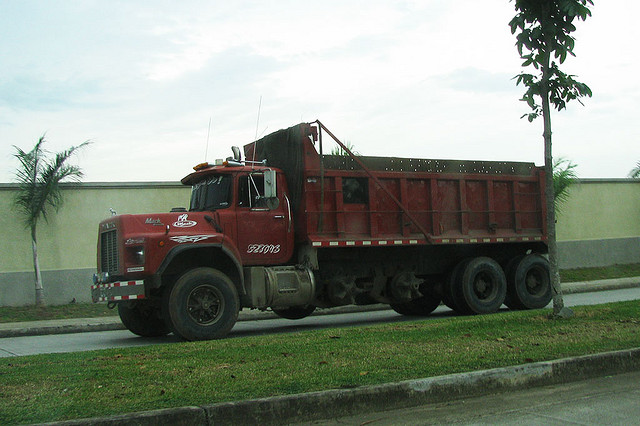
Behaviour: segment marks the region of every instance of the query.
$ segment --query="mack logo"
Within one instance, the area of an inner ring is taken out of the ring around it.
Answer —
[[[160,219],[159,218],[155,219],[151,218],[147,218],[145,221],[145,224],[160,225],[162,225],[162,223]]]
[[[178,215],[177,221],[172,224],[174,225],[172,226],[181,228],[192,227],[198,224],[197,223],[196,221],[188,220],[188,214],[183,214],[179,216]]]

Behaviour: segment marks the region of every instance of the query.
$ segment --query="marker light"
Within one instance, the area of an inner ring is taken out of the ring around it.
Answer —
[[[198,164],[192,168],[196,171],[202,170],[206,168],[211,167],[211,164],[207,162],[203,162],[203,163]]]

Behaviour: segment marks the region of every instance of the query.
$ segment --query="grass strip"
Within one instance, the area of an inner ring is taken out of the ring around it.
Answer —
[[[562,282],[571,282],[592,281],[597,280],[640,276],[640,263],[634,263],[636,264],[612,265],[607,267],[589,268],[569,269],[560,271],[561,279]]]
[[[0,307],[0,323],[48,320],[75,318],[91,318],[117,316],[117,309],[108,309],[105,303],[94,304],[92,303],[75,303],[71,304],[46,306],[39,306],[31,305],[15,307]]]
[[[87,318],[111,316],[117,316],[117,309],[108,309],[104,303],[97,304],[83,303],[65,305],[37,307],[32,305],[17,307],[0,307],[0,323],[31,321],[74,318]],[[603,279],[629,277],[640,276],[640,264],[630,264],[628,265],[615,265],[607,267],[595,268],[586,268],[566,270],[560,270],[561,282],[589,281]]]
[[[576,317],[566,320],[549,320],[549,310],[506,312],[482,316],[444,318],[352,328],[343,328],[202,342],[188,342],[153,346],[74,353],[5,358],[0,363],[0,424],[40,422],[107,415],[146,410],[203,404],[340,388],[347,388],[534,362],[573,356],[640,347],[640,302],[631,301],[575,308]]]

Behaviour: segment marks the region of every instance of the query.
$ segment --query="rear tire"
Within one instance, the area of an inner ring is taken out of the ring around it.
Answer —
[[[467,265],[471,259],[464,259],[457,264],[449,274],[443,288],[443,303],[451,309],[460,314],[470,314],[471,312],[465,305],[461,288],[461,277]]]
[[[464,305],[463,309],[472,314],[483,314],[496,312],[505,301],[507,287],[505,274],[499,264],[491,258],[485,257],[478,257],[469,261],[466,265],[458,283],[461,293],[459,302]]]
[[[283,309],[272,309],[275,314],[282,318],[293,320],[301,319],[306,317],[310,315],[315,311],[316,307],[312,305],[303,306],[291,307]]]
[[[182,275],[176,282],[169,295],[168,306],[168,313],[175,333],[186,340],[205,340],[222,338],[229,332],[236,322],[239,311],[239,300],[236,288],[231,280],[224,274],[216,269],[203,267],[190,270]]]
[[[162,318],[160,310],[149,301],[143,301],[137,300],[135,301],[126,301],[118,303],[118,313],[123,324],[128,330],[137,335],[144,337],[156,337],[168,335],[172,331]]]
[[[422,297],[403,303],[394,303],[390,304],[391,308],[396,312],[402,315],[409,316],[428,316],[441,304],[441,298],[436,294],[432,292]]]
[[[547,260],[539,255],[532,254],[514,259],[507,268],[507,305],[512,309],[540,309],[545,307],[550,303],[552,296],[552,292],[549,265]]]

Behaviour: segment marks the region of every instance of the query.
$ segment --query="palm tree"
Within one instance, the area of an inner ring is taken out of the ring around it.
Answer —
[[[630,171],[628,176],[631,178],[636,178],[636,179],[640,178],[640,162],[639,160],[636,164],[636,167],[635,167]]]
[[[51,208],[59,210],[63,202],[60,183],[64,178],[70,178],[77,181],[83,176],[80,167],[66,164],[67,160],[79,149],[89,144],[89,141],[55,154],[55,158],[47,158],[48,152],[44,150],[45,137],[43,134],[31,151],[26,152],[14,145],[16,152],[13,156],[20,161],[20,166],[16,172],[18,191],[14,201],[19,210],[23,214],[25,227],[31,231],[32,246],[35,277],[35,301],[37,306],[44,306],[44,296],[42,279],[38,261],[36,232],[38,221],[41,217],[46,221]]]
[[[347,151],[340,146],[337,146],[332,149],[331,154],[331,155],[338,156],[348,156],[348,155]],[[351,142],[347,141],[345,143],[346,148],[350,150],[353,154],[357,156],[360,155],[356,150],[355,152],[355,147]]]
[[[565,158],[561,157],[553,161],[553,175],[554,197],[554,207],[558,213],[560,210],[560,206],[569,198],[568,187],[576,182],[578,178],[575,169],[578,166]]]

